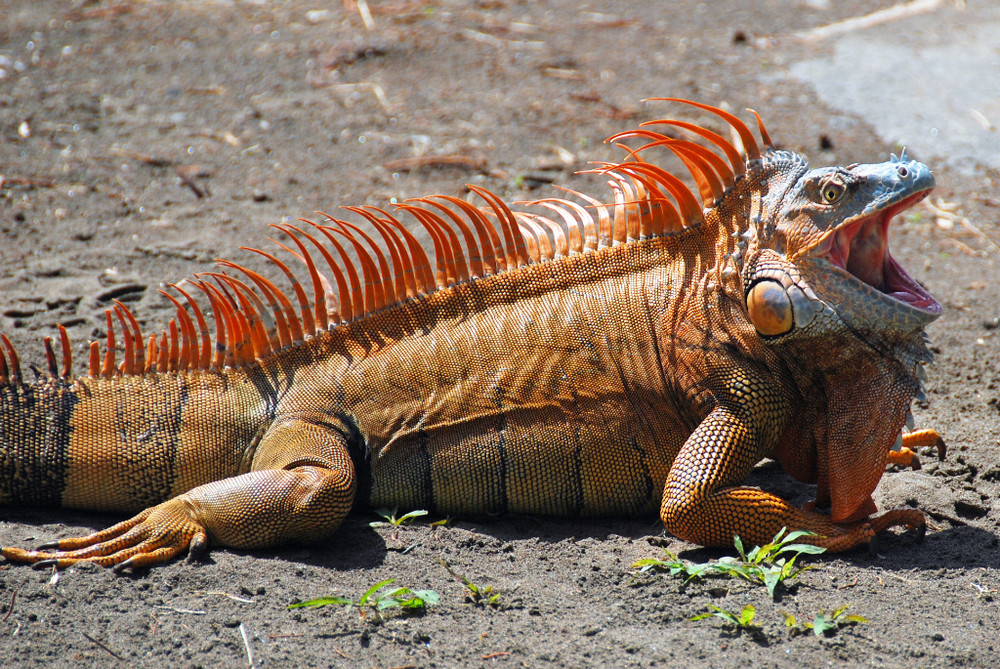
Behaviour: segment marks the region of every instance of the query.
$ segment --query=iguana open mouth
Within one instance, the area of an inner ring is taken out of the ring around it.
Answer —
[[[822,258],[890,298],[902,302],[915,309],[931,313],[940,313],[942,308],[932,295],[909,276],[888,251],[888,229],[891,219],[897,214],[911,207],[929,194],[929,189],[912,195],[875,213],[847,221],[829,232],[813,251],[814,255]]]

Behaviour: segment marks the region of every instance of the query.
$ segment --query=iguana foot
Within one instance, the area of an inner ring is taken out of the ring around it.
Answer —
[[[877,534],[891,527],[903,526],[918,533],[918,540],[922,541],[926,531],[926,521],[923,513],[915,509],[893,509],[857,522],[848,524],[832,524],[832,529],[817,530],[817,537],[803,537],[802,541],[826,548],[830,552],[841,552],[866,544],[871,552],[877,552],[879,546]]]
[[[55,567],[61,569],[83,561],[114,568],[118,571],[164,563],[187,549],[193,555],[200,554],[208,543],[205,529],[194,519],[191,508],[179,497],[146,510],[130,519],[103,530],[84,537],[65,539],[40,546],[38,550],[27,550],[11,547],[0,547],[0,553],[9,561],[31,564],[35,568]]]
[[[897,451],[890,451],[888,463],[910,468],[917,470],[921,469],[921,464],[918,456],[914,449],[932,446],[936,447],[939,461],[944,461],[947,450],[945,442],[934,429],[922,429],[902,435],[902,447]]]

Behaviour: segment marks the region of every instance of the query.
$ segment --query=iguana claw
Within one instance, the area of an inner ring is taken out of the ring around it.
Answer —
[[[881,540],[879,535],[875,534],[871,539],[868,544],[868,551],[871,556],[878,556],[879,552],[881,548]]]
[[[58,568],[57,560],[53,559],[46,559],[31,564],[32,569],[38,570],[40,571],[54,566]]]

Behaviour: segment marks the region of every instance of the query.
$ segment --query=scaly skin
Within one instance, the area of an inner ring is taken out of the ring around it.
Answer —
[[[49,376],[25,385],[5,362],[0,371],[0,504],[54,505],[139,514],[103,532],[33,550],[3,547],[7,560],[64,567],[82,559],[120,568],[152,565],[212,545],[248,548],[327,540],[355,503],[458,514],[642,515],[658,510],[668,531],[704,546],[766,542],[783,527],[817,532],[815,542],[836,552],[869,542],[875,533],[892,526],[924,527],[919,510],[893,510],[878,516],[870,497],[888,462],[913,464],[911,447],[940,442],[933,430],[904,438],[902,455],[890,455],[919,387],[919,366],[929,359],[921,331],[941,310],[935,301],[900,271],[885,250],[887,218],[926,195],[934,182],[926,166],[909,160],[810,171],[796,154],[747,146],[749,160],[727,172],[698,149],[643,130],[630,135],[655,139],[690,163],[708,210],[645,163],[619,164],[616,202],[601,210],[614,222],[568,243],[573,254],[552,258],[544,240],[507,227],[467,254],[475,278],[461,282],[464,252],[449,249],[445,227],[466,220],[469,240],[490,238],[464,206],[454,203],[436,230],[438,290],[418,277],[431,275],[403,241],[388,246],[397,274],[364,255],[366,289],[357,283],[340,303],[358,318],[326,328],[310,315],[252,306],[232,283],[225,284],[242,305],[238,315],[219,290],[209,296],[229,338],[210,365],[208,341],[178,319],[183,349],[163,341],[158,365],[145,365],[128,335],[124,375],[94,357],[90,377]],[[831,513],[795,508],[777,496],[740,485],[757,462],[770,455],[801,480],[818,483],[817,502]],[[664,192],[671,192],[679,213],[667,214]],[[701,132],[733,161],[736,151]],[[441,214],[440,205],[424,200],[424,210]],[[520,219],[526,231],[542,219]],[[562,202],[561,216],[579,211]],[[264,304],[277,300],[260,287]]]

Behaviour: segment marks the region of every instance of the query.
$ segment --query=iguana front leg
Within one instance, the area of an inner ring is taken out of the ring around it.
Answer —
[[[869,543],[877,532],[899,524],[922,529],[926,523],[919,510],[894,510],[853,523],[834,523],[829,516],[795,507],[773,494],[753,488],[739,487],[755,464],[768,452],[768,446],[784,424],[786,410],[776,393],[768,391],[766,383],[741,375],[728,384],[729,393],[688,438],[673,462],[667,478],[661,506],[661,518],[667,530],[685,540],[708,546],[730,546],[737,534],[745,544],[765,545],[784,527],[790,530],[806,530],[818,534],[811,542],[836,552]]]
[[[289,541],[312,543],[329,537],[348,513],[355,497],[354,467],[341,436],[326,426],[298,418],[275,423],[263,437],[254,458],[252,472],[198,486],[112,527],[88,536],[61,540],[32,551],[7,547],[0,550],[8,560],[62,568],[83,560],[120,569],[142,567],[164,562],[188,549],[194,557],[210,544],[246,549],[275,546]]]

